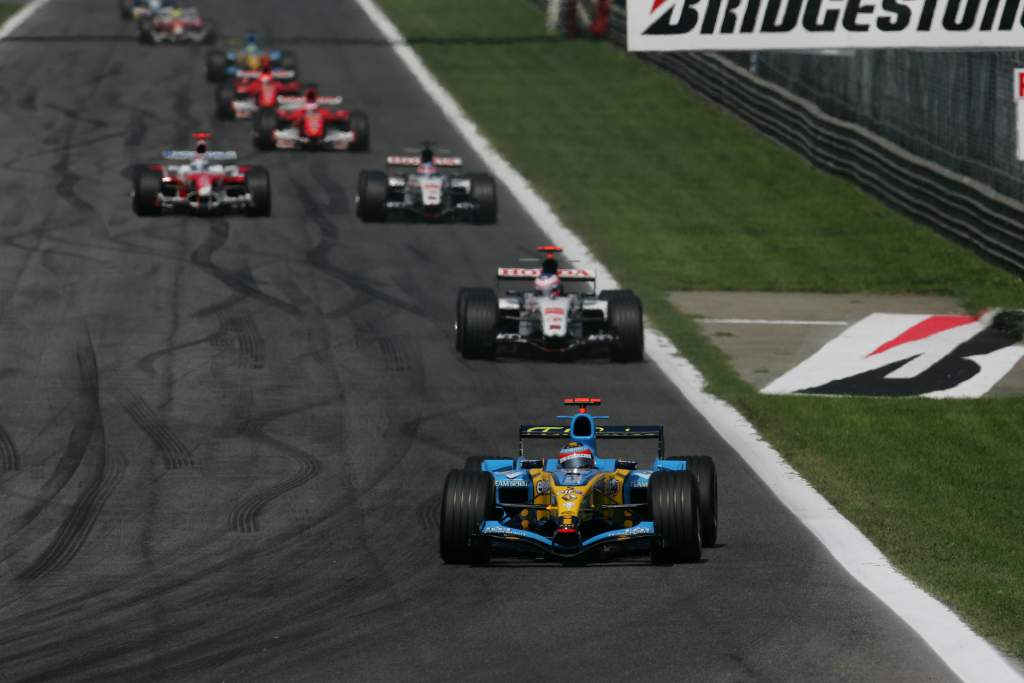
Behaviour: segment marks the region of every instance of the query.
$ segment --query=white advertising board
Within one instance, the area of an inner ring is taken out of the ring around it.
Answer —
[[[1020,48],[1024,43],[1024,0],[627,0],[628,48],[632,51],[698,51],[884,48]]]

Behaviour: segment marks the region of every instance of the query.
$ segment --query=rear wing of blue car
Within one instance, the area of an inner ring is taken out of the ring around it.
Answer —
[[[660,425],[641,426],[633,425],[618,426],[602,425],[595,426],[596,438],[600,440],[609,439],[649,439],[658,441],[658,459],[662,459],[664,455],[664,428]],[[520,454],[524,453],[523,442],[529,439],[552,439],[569,440],[573,438],[570,425],[520,425],[519,433],[520,443]]]

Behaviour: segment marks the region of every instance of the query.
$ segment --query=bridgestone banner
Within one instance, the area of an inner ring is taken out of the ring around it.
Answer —
[[[855,48],[1021,48],[1024,44],[1024,0],[627,0],[628,48],[632,51],[693,51],[838,49]]]

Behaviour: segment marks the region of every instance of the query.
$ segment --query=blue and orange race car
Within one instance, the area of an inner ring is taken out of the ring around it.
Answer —
[[[240,73],[258,71],[267,63],[273,68],[294,72],[298,72],[298,61],[294,53],[288,50],[267,49],[261,46],[256,35],[249,32],[244,38],[243,44],[238,50],[210,50],[206,56],[206,79],[211,82],[219,82],[237,77]]]
[[[597,398],[565,398],[564,403],[578,412],[562,417],[569,425],[520,425],[520,454],[515,458],[469,458],[464,469],[449,472],[443,490],[440,523],[440,552],[446,564],[486,563],[493,554],[517,554],[563,561],[605,559],[624,554],[648,554],[655,563],[695,562],[701,559],[702,548],[715,545],[717,538],[717,476],[714,462],[709,456],[669,457],[665,456],[663,426],[609,426],[596,423],[608,417],[591,415],[588,409],[601,403]],[[639,469],[636,461],[598,455],[599,441],[624,442],[639,439],[658,440],[658,450],[650,469]],[[558,458],[527,458],[523,442],[532,438],[562,441]]]

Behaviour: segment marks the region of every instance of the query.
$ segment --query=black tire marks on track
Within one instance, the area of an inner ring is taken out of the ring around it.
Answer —
[[[279,498],[311,481],[322,471],[322,466],[318,459],[308,452],[262,433],[262,424],[254,430],[251,425],[247,435],[258,443],[267,445],[282,453],[293,461],[296,467],[295,473],[290,477],[266,488],[260,490],[242,500],[230,513],[228,524],[231,531],[243,533],[253,533],[260,530],[259,517],[266,507]]]
[[[220,314],[220,331],[209,339],[214,348],[232,350],[237,365],[254,369],[263,369],[266,362],[266,343],[251,315],[247,312],[243,314],[232,315],[225,313]]]
[[[22,528],[28,525],[67,485],[75,473],[82,470],[88,454],[93,454],[85,475],[86,481],[82,491],[70,508],[70,512],[60,525],[54,538],[40,555],[17,575],[20,580],[33,580],[64,567],[75,557],[84,545],[107,500],[120,481],[126,468],[123,456],[110,457],[107,448],[106,437],[99,400],[99,375],[94,348],[90,342],[78,347],[76,353],[80,381],[79,394],[82,400],[83,414],[73,427],[66,450],[54,472],[44,485],[38,502],[22,519]]]
[[[0,424],[0,472],[15,471],[20,469],[20,459],[19,454],[13,440]]]
[[[151,439],[157,450],[166,469],[171,470],[186,468],[193,466],[192,452],[175,434],[142,397],[132,396],[130,400],[123,404],[124,409],[140,429]]]

